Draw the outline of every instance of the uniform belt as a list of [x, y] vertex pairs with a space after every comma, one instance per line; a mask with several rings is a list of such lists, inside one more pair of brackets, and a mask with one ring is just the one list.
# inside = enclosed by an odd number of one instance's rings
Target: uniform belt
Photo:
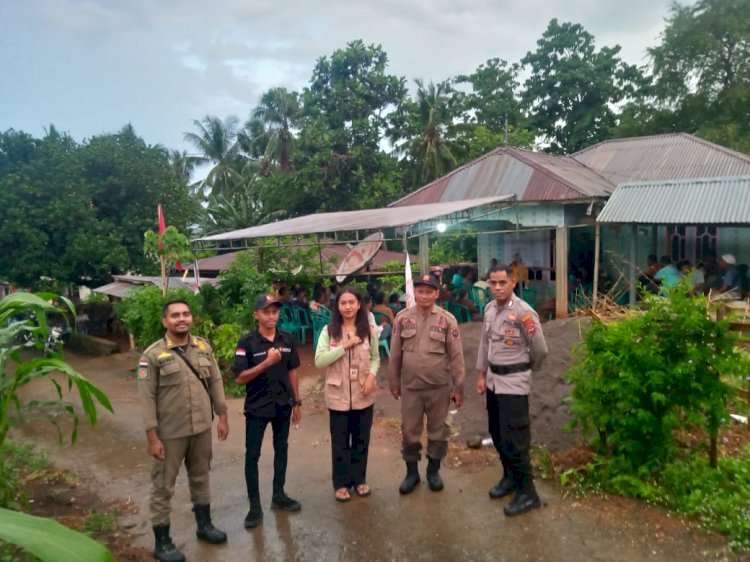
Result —
[[518, 372], [528, 371], [531, 367], [530, 363], [520, 363], [508, 365], [502, 365], [490, 364], [490, 368], [491, 372], [497, 375], [506, 375]]

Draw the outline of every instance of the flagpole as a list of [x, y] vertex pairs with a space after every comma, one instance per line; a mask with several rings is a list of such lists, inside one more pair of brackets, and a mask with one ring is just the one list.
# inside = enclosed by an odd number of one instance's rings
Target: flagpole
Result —
[[[165, 219], [161, 204], [158, 204], [157, 211], [158, 209], [159, 238], [159, 248], [161, 251], [164, 247], [162, 237], [166, 228]], [[160, 257], [161, 272], [162, 286], [162, 293], [165, 298], [167, 296], [168, 282], [166, 267], [166, 257], [162, 254]]]
[[409, 254], [406, 237], [404, 236], [403, 244], [406, 255], [405, 264], [405, 284], [406, 304], [408, 308], [416, 304], [414, 292], [414, 288]]

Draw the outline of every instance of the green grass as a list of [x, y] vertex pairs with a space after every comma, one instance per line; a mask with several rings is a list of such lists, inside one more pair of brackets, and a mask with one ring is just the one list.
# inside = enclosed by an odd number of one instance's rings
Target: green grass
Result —
[[605, 463], [574, 471], [568, 471], [561, 476], [562, 484], [577, 492], [611, 493], [643, 499], [664, 506], [677, 512], [697, 519], [704, 528], [727, 535], [730, 539], [730, 547], [736, 551], [750, 551], [750, 446], [738, 456], [720, 458], [717, 470], [711, 468], [705, 455], [695, 455], [670, 462], [657, 473], [648, 477], [617, 472]]
[[90, 512], [85, 521], [84, 524], [83, 532], [89, 535], [112, 533], [118, 528], [119, 513], [116, 509], [108, 512], [101, 513], [96, 511]]
[[19, 481], [22, 475], [51, 468], [52, 463], [46, 454], [37, 450], [34, 444], [27, 442], [6, 440], [0, 454], [0, 507], [7, 507], [12, 508], [16, 507], [20, 488]]

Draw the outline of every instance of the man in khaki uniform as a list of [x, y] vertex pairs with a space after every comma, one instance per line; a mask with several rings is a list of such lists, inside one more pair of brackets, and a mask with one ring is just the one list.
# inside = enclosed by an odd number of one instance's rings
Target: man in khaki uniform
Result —
[[225, 401], [221, 375], [211, 349], [205, 340], [190, 335], [192, 315], [187, 302], [175, 299], [164, 306], [162, 321], [166, 335], [146, 349], [139, 362], [137, 380], [147, 438], [149, 454], [154, 458], [151, 472], [152, 488], [150, 507], [155, 538], [154, 557], [163, 562], [181, 562], [186, 559], [175, 546], [170, 537], [170, 503], [180, 465], [185, 462], [188, 474], [190, 493], [197, 524], [197, 538], [213, 544], [226, 542], [226, 534], [213, 526], [210, 515], [209, 469], [212, 452], [211, 428], [213, 416], [212, 409], [219, 416], [217, 434], [220, 441], [226, 440], [228, 433], [227, 408]]
[[537, 507], [541, 504], [533, 484], [532, 468], [529, 450], [531, 441], [528, 396], [530, 390], [532, 369], [538, 369], [546, 357], [548, 350], [537, 313], [530, 305], [516, 296], [513, 291], [516, 285], [512, 267], [496, 266], [490, 271], [489, 284], [495, 300], [485, 308], [484, 323], [477, 360], [478, 377], [476, 389], [479, 394], [486, 393], [489, 431], [495, 447], [499, 454], [504, 472], [502, 479], [488, 494], [494, 500], [514, 493], [512, 501], [503, 508], [507, 516], [519, 515]]
[[398, 490], [403, 494], [411, 493], [420, 481], [418, 463], [421, 458], [421, 435], [426, 414], [428, 438], [427, 449], [428, 465], [426, 475], [430, 489], [435, 492], [444, 488], [439, 472], [441, 461], [446, 455], [449, 435], [449, 428], [446, 422], [452, 398], [459, 408], [463, 403], [464, 363], [461, 335], [455, 317], [441, 308], [434, 306], [439, 294], [439, 285], [434, 275], [426, 274], [414, 281], [416, 305], [400, 312], [396, 317], [392, 333], [389, 369], [389, 385], [393, 397], [402, 400], [402, 455], [407, 465], [407, 473]]

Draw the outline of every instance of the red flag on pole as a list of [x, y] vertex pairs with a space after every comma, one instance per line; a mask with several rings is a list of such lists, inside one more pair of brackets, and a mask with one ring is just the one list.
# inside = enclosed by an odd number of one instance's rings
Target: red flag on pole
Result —
[[166, 228], [165, 218], [163, 212], [161, 204], [158, 204], [158, 215], [159, 233], [158, 231], [159, 237], [159, 249], [163, 249], [163, 243], [161, 239]]
[[[158, 204], [158, 211], [159, 233], [159, 249], [163, 249], [163, 242], [161, 239], [166, 229], [166, 223], [165, 218], [161, 204]], [[179, 260], [175, 264], [175, 266], [178, 271], [182, 271], [182, 266]]]

